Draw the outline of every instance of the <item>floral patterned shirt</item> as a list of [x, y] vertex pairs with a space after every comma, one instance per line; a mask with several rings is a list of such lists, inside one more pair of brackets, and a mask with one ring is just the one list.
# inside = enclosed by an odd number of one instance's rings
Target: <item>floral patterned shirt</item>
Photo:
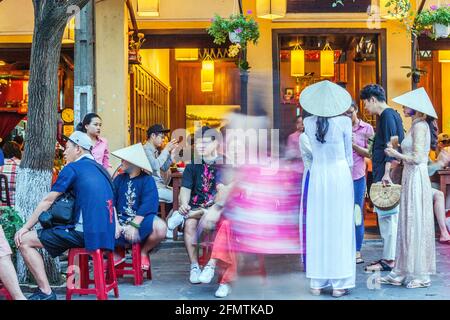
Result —
[[208, 207], [212, 204], [217, 191], [215, 186], [219, 183], [218, 170], [217, 165], [214, 163], [208, 164], [204, 162], [201, 164], [188, 164], [183, 174], [182, 181], [182, 186], [191, 190], [191, 198], [189, 204], [191, 208]]

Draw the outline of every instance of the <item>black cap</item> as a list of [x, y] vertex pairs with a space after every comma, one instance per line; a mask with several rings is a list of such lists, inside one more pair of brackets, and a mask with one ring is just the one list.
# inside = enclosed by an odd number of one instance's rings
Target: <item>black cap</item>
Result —
[[163, 125], [161, 124], [156, 124], [152, 126], [147, 130], [147, 135], [148, 139], [151, 135], [151, 134], [166, 133], [170, 132], [170, 129], [165, 129]]

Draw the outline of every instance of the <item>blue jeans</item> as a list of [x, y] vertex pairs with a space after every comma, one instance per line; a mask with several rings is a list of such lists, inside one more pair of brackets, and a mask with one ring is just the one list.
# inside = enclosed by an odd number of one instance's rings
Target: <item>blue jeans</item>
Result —
[[362, 221], [361, 225], [357, 226], [355, 226], [356, 244], [356, 251], [360, 251], [361, 249], [364, 238], [364, 231], [365, 233], [364, 224], [364, 199], [366, 188], [366, 181], [365, 177], [353, 181], [354, 185], [354, 196], [355, 206], [358, 204], [361, 210]]

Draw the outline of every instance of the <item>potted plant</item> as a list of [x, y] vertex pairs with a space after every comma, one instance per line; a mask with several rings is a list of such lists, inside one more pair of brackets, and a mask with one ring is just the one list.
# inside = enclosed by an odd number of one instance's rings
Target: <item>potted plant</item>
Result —
[[11, 248], [13, 253], [12, 258], [15, 263], [17, 249], [14, 240], [15, 233], [23, 226], [23, 222], [17, 211], [12, 207], [0, 207], [0, 224], [4, 232], [6, 238]]
[[414, 68], [410, 66], [403, 66], [400, 68], [409, 69], [410, 71], [407, 75], [408, 78], [412, 77], [414, 83], [416, 83], [416, 84], [420, 82], [420, 79], [421, 75], [425, 75], [427, 73], [426, 70], [415, 68]]
[[228, 52], [230, 57], [240, 56], [237, 65], [241, 71], [247, 71], [250, 67], [246, 58], [246, 54], [247, 44], [250, 42], [256, 44], [260, 36], [258, 24], [251, 16], [250, 18], [251, 11], [247, 11], [248, 15], [240, 14], [234, 14], [227, 18], [223, 18], [216, 14], [212, 20], [212, 24], [207, 30], [210, 35], [214, 38], [214, 43], [220, 45], [224, 43], [228, 40], [232, 43], [229, 48]]
[[431, 6], [429, 10], [425, 10], [418, 15], [416, 19], [416, 29], [420, 32], [426, 32], [431, 30], [433, 31], [428, 33], [430, 37], [434, 39], [443, 38], [447, 38], [450, 33], [450, 4], [439, 7], [435, 5]]
[[129, 63], [136, 64], [140, 64], [141, 62], [141, 58], [139, 54], [139, 51], [142, 45], [146, 40], [143, 33], [137, 33], [137, 40], [134, 31], [130, 31], [129, 34]]

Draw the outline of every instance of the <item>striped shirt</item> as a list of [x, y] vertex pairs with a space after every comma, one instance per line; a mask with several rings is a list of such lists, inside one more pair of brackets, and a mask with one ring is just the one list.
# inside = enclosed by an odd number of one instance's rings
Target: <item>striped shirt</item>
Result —
[[[15, 203], [16, 180], [17, 178], [17, 171], [20, 165], [20, 160], [16, 158], [13, 158], [9, 159], [5, 159], [4, 165], [0, 167], [0, 174], [3, 174], [7, 176], [11, 206], [14, 207]], [[2, 199], [6, 199], [6, 194], [5, 189], [4, 191], [2, 187], [2, 193], [1, 197]], [[0, 206], [7, 206], [6, 202], [1, 201]]]

